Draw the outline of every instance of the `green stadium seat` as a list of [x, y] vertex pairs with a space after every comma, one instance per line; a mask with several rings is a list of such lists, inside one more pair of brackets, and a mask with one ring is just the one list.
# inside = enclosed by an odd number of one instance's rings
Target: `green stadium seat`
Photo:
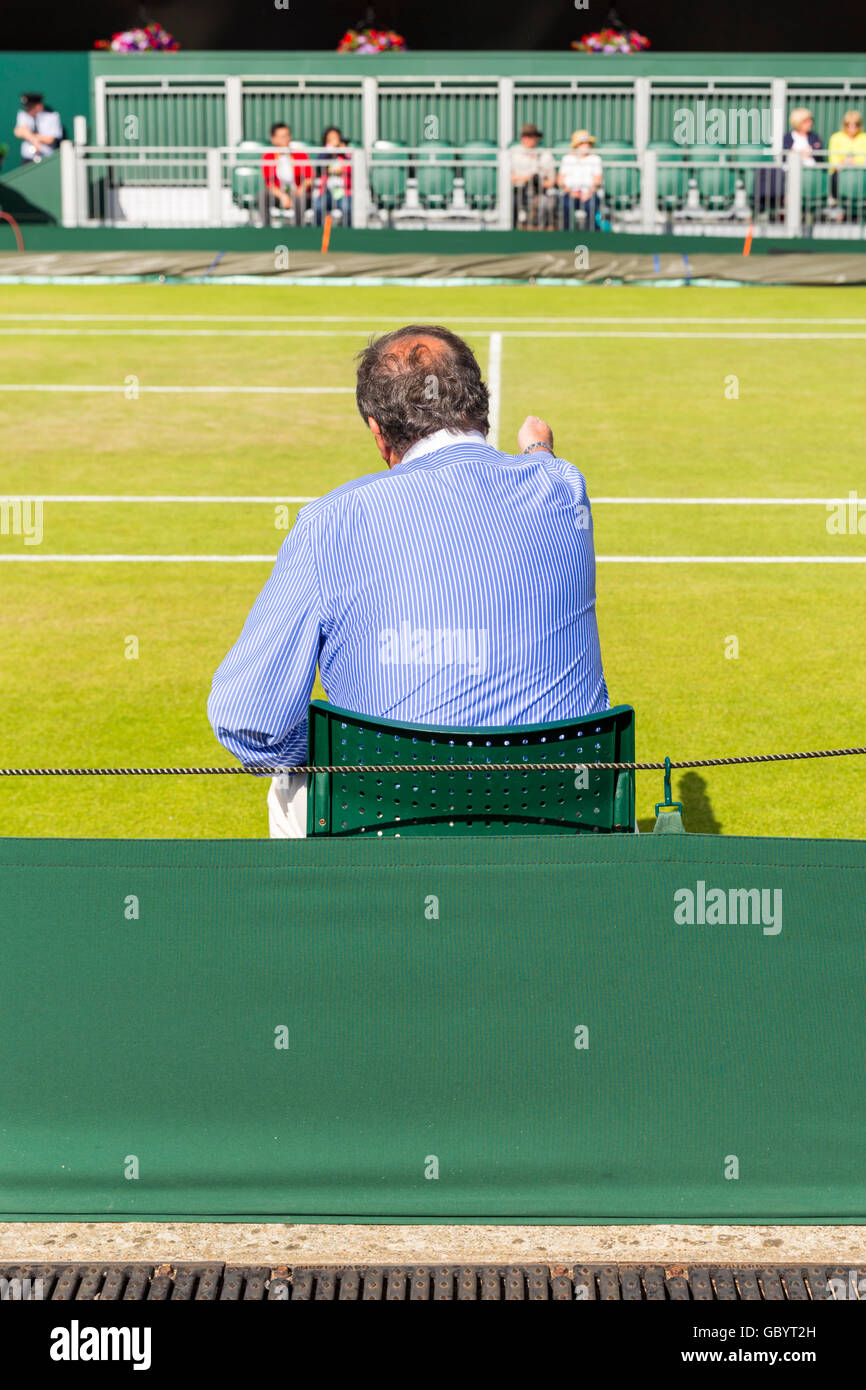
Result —
[[496, 145], [490, 141], [466, 141], [462, 147], [461, 172], [464, 182], [465, 196], [468, 204], [473, 207], [488, 207], [495, 203], [497, 195], [497, 167], [498, 151]]
[[633, 145], [626, 141], [610, 140], [612, 141], [600, 142], [596, 147], [596, 151], [601, 155], [604, 164], [634, 161], [637, 156]]
[[453, 147], [441, 141], [423, 141], [413, 159], [419, 198], [427, 205], [444, 205], [451, 199], [456, 171], [455, 167], [456, 153]]
[[728, 148], [727, 159], [734, 169], [736, 178], [741, 178], [748, 197], [751, 198], [753, 194], [757, 166], [773, 163], [775, 157], [772, 151], [765, 146], [740, 145]]
[[848, 221], [862, 221], [866, 210], [866, 167], [844, 167], [839, 169], [836, 178], [836, 198]]
[[621, 210], [630, 207], [637, 201], [640, 191], [640, 171], [637, 167], [611, 163], [605, 160], [604, 165], [603, 190], [606, 204], [613, 209]]
[[686, 150], [685, 146], [673, 141], [658, 140], [649, 142], [647, 148], [656, 152], [658, 163], [667, 162], [678, 162], [683, 160]]
[[380, 140], [375, 142], [370, 156], [369, 175], [369, 182], [372, 195], [380, 207], [391, 210], [401, 205], [405, 197], [408, 168], [407, 146], [401, 142]]
[[[634, 761], [634, 710], [626, 705], [582, 718], [541, 725], [476, 729], [422, 726], [372, 718], [314, 700], [309, 708], [309, 763], [314, 766], [402, 764], [442, 764], [436, 773], [312, 773], [308, 801], [307, 836], [501, 835], [607, 833], [633, 833], [635, 820], [635, 780], [632, 772], [591, 770], [580, 773], [557, 770], [557, 763]], [[514, 772], [484, 772], [485, 762], [514, 763]], [[523, 762], [550, 764], [550, 772], [520, 772]]]
[[236, 147], [236, 154], [243, 157], [241, 162], [234, 163], [231, 172], [232, 202], [247, 213], [262, 209], [264, 194], [264, 181], [261, 164], [261, 155], [270, 147], [266, 144], [253, 140], [242, 140]]
[[724, 151], [718, 146], [701, 146], [697, 145], [689, 148], [689, 161], [693, 168], [690, 176], [696, 178], [699, 194], [702, 202], [705, 206], [717, 209], [729, 203], [733, 198], [736, 182], [736, 172], [726, 161]]
[[823, 164], [804, 166], [801, 172], [801, 192], [802, 206], [804, 211], [813, 215], [823, 207], [827, 200], [828, 168]]
[[683, 147], [673, 142], [663, 141], [653, 141], [646, 148], [655, 152], [657, 161], [657, 200], [659, 204], [671, 209], [680, 207], [685, 202], [688, 186], [689, 172], [685, 164]]

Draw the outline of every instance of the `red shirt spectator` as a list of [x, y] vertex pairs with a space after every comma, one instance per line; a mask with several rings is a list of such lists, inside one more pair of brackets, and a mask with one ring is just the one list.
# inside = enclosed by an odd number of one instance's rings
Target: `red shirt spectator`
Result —
[[313, 178], [313, 167], [308, 152], [302, 148], [291, 149], [291, 128], [278, 122], [271, 129], [271, 148], [264, 153], [262, 160], [263, 175], [266, 186], [277, 198], [284, 207], [292, 206], [295, 201], [304, 201], [312, 186]]

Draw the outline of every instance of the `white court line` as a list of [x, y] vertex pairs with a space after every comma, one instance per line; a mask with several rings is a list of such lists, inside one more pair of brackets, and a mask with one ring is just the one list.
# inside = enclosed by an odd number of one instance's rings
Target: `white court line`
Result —
[[500, 412], [502, 363], [502, 332], [491, 332], [489, 340], [488, 375], [489, 401], [489, 426], [487, 440], [492, 447], [498, 448]]
[[[133, 495], [58, 495], [32, 494], [32, 500], [50, 503], [138, 504], [142, 503], [173, 504], [266, 504], [270, 505], [309, 503], [320, 499], [313, 496], [291, 496], [273, 497], [251, 496], [194, 496], [160, 495], [139, 496]], [[7, 498], [21, 496], [26, 494], [6, 494]], [[31, 494], [26, 495], [31, 501]]]
[[[362, 329], [258, 329], [94, 328], [38, 328], [34, 329], [0, 328], [0, 336], [29, 337], [33, 336], [164, 337], [222, 338], [239, 337], [309, 338], [358, 337]], [[665, 332], [599, 329], [594, 331], [566, 330], [503, 330], [502, 336], [513, 338], [632, 339], [799, 341], [834, 340], [856, 341], [866, 337], [866, 333], [852, 332]]]
[[[275, 563], [276, 553], [268, 555], [204, 555], [90, 554], [30, 554], [0, 555], [0, 562], [107, 563]], [[596, 557], [596, 563], [634, 564], [866, 564], [866, 554], [855, 556], [629, 556], [620, 555]]]
[[237, 385], [220, 386], [138, 385], [131, 387], [127, 385], [43, 384], [0, 384], [0, 391], [12, 392], [109, 393], [128, 393], [132, 391], [135, 395], [147, 393], [205, 394], [355, 394], [352, 387]]
[[[83, 322], [151, 322], [348, 323], [373, 324], [383, 322], [404, 323], [404, 315], [299, 315], [189, 314], [25, 314], [0, 314], [0, 322]], [[628, 324], [663, 324], [670, 323], [723, 325], [728, 324], [786, 324], [790, 323], [866, 325], [866, 318], [849, 317], [787, 316], [776, 317], [653, 316], [614, 315], [606, 316], [579, 315], [569, 316], [548, 315], [538, 316], [519, 315], [507, 316], [449, 316], [449, 322], [465, 324], [536, 323], [554, 325], [559, 323]]]
[[[123, 495], [75, 494], [57, 495], [15, 492], [5, 496], [24, 496], [47, 503], [118, 504], [154, 503], [159, 504], [261, 504], [265, 505], [290, 504], [304, 504], [319, 500], [318, 496], [297, 496]], [[680, 497], [647, 497], [601, 496], [591, 498], [591, 505], [650, 505], [773, 506], [822, 506], [847, 504], [852, 500], [850, 496], [818, 498]]]

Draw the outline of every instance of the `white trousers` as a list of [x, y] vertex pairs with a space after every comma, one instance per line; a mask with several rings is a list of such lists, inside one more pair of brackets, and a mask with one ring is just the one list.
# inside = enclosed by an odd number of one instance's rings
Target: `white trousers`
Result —
[[278, 775], [273, 777], [267, 799], [269, 815], [269, 833], [271, 838], [306, 838], [307, 802], [307, 775], [299, 775]]

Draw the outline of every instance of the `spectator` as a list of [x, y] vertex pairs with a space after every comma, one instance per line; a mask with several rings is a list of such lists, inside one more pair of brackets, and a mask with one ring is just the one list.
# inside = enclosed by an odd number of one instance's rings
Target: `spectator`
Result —
[[514, 224], [523, 223], [532, 228], [551, 223], [548, 214], [550, 204], [549, 191], [555, 186], [556, 174], [554, 159], [551, 151], [538, 147], [543, 134], [533, 123], [523, 125], [520, 135], [520, 143], [511, 152], [511, 173], [513, 189]]
[[844, 115], [841, 128], [831, 136], [828, 147], [830, 168], [834, 174], [843, 166], [863, 166], [866, 161], [866, 134], [863, 129], [863, 117], [859, 111], [849, 110]]
[[323, 225], [325, 215], [331, 212], [335, 204], [339, 210], [343, 225], [351, 225], [351, 158], [344, 138], [339, 128], [331, 126], [325, 130], [322, 140], [322, 150], [318, 160], [317, 186], [314, 201], [314, 221], [317, 226]]
[[296, 226], [303, 225], [305, 212], [309, 205], [313, 180], [313, 169], [308, 152], [297, 144], [293, 149], [291, 128], [286, 123], [278, 122], [271, 127], [270, 137], [272, 148], [263, 154], [263, 174], [266, 187], [274, 201], [284, 209], [293, 211]]
[[799, 153], [804, 166], [815, 166], [814, 151], [822, 148], [822, 142], [813, 129], [813, 115], [806, 107], [792, 109], [790, 116], [790, 130], [784, 135], [783, 146], [784, 151], [794, 150]]
[[574, 132], [571, 139], [571, 151], [564, 156], [561, 163], [557, 183], [564, 191], [563, 204], [564, 224], [566, 229], [571, 229], [573, 208], [583, 209], [586, 216], [586, 230], [594, 230], [600, 209], [600, 195], [603, 177], [602, 159], [592, 148], [596, 139], [588, 131], [581, 129]]
[[57, 112], [45, 107], [42, 93], [24, 93], [21, 98], [21, 109], [18, 113], [14, 130], [14, 136], [22, 141], [21, 152], [21, 163], [37, 162], [55, 152], [63, 136], [61, 119]]
[[831, 220], [839, 222], [846, 220], [846, 214], [857, 220], [858, 208], [856, 199], [852, 201], [843, 190], [842, 205], [836, 203], [839, 195], [838, 178], [839, 170], [846, 167], [863, 167], [866, 162], [866, 134], [863, 130], [863, 118], [858, 110], [849, 110], [844, 115], [841, 128], [830, 137], [828, 149], [830, 170]]

